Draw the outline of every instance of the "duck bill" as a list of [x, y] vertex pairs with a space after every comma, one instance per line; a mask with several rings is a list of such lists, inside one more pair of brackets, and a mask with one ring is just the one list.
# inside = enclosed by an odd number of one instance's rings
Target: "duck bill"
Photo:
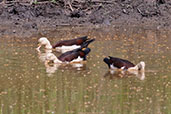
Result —
[[46, 60], [45, 63], [45, 65], [48, 65], [50, 61], [51, 60]]
[[37, 49], [40, 49], [41, 45], [40, 43], [36, 44], [38, 45]]
[[37, 44], [39, 48], [41, 45], [40, 43]]

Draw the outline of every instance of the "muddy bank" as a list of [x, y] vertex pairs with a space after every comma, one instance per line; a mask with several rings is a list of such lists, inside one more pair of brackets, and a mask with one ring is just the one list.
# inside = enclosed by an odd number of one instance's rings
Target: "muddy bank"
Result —
[[171, 29], [171, 0], [125, 0], [94, 0], [86, 1], [88, 0], [73, 0], [71, 4], [71, 2], [65, 2], [65, 0], [60, 0], [52, 3], [48, 1], [41, 1], [35, 4], [31, 4], [26, 1], [20, 3], [13, 1], [14, 2], [2, 3], [1, 1], [0, 8], [0, 36], [4, 36], [11, 35], [22, 37], [29, 37], [33, 35], [40, 34], [45, 34], [47, 30], [53, 30], [59, 26], [102, 26], [100, 27], [107, 26], [123, 26], [142, 25], [159, 29], [163, 28], [166, 29]]

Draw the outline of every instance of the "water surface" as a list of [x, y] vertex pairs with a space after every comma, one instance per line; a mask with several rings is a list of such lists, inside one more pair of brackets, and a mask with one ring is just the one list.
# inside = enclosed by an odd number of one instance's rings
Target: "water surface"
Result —
[[[19, 38], [11, 37], [1, 38], [0, 43], [0, 114], [76, 114], [171, 114], [171, 44], [171, 31], [167, 30], [154, 30], [137, 27], [129, 28], [94, 28], [72, 27], [58, 27], [55, 31], [49, 32], [44, 35], [41, 35], [30, 38]], [[61, 67], [54, 65], [46, 66], [41, 58], [43, 51], [40, 55], [36, 50], [38, 37], [47, 36], [52, 44], [61, 39], [70, 39], [79, 36], [87, 35], [97, 40], [94, 43], [90, 44], [91, 52], [88, 57], [85, 65], [79, 69], [71, 66]], [[116, 74], [112, 75], [108, 70], [107, 65], [103, 62], [103, 58], [109, 55], [122, 58], [127, 59], [136, 64], [143, 60], [146, 64], [145, 77], [143, 78], [133, 74]], [[61, 55], [58, 53], [54, 53], [57, 56]]]

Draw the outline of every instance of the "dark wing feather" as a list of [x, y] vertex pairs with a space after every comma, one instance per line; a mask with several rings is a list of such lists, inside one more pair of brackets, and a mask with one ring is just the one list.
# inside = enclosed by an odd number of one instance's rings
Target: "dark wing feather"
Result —
[[76, 51], [74, 52], [68, 53], [68, 52], [63, 54], [57, 58], [63, 62], [69, 62], [77, 58], [78, 58], [79, 54], [80, 53]]
[[77, 48], [79, 49], [73, 49], [75, 50], [68, 51], [60, 55], [63, 57], [71, 54], [74, 52], [75, 52], [81, 51], [81, 48]]
[[125, 69], [129, 69], [127, 68], [132, 67], [136, 66], [132, 63], [130, 61], [118, 58], [112, 57], [109, 56], [110, 60], [111, 60], [115, 67], [120, 68], [125, 66]]
[[87, 48], [89, 44], [93, 42], [94, 41], [96, 40], [94, 39], [90, 39], [86, 41], [81, 44], [81, 48]]
[[78, 58], [78, 56], [79, 56], [85, 60], [86, 60], [86, 55], [92, 50], [89, 48], [85, 48], [87, 49], [83, 50], [81, 48], [77, 49], [76, 49], [72, 51], [67, 51], [69, 52], [64, 53], [60, 56], [57, 58], [63, 62], [68, 61], [66, 62], [71, 62], [73, 60]]
[[80, 45], [88, 39], [87, 36], [83, 36], [85, 37], [80, 37], [75, 39], [67, 40], [60, 41], [56, 43], [53, 47], [53, 48], [63, 46], [63, 45], [67, 46], [76, 45]]

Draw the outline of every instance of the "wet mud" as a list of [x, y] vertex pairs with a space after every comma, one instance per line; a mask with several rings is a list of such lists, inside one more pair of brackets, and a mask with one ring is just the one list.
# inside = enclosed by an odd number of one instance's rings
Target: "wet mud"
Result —
[[56, 27], [63, 26], [90, 26], [88, 27], [95, 26], [101, 26], [99, 27], [108, 26], [137, 26], [141, 25], [154, 28], [161, 29], [171, 29], [171, 0], [72, 0], [72, 2], [66, 2], [66, 0], [60, 0], [52, 2], [48, 1], [39, 1], [36, 3], [29, 4], [31, 3], [25, 0], [21, 2], [12, 1], [8, 1], [7, 0], [5, 4], [2, 0], [0, 2], [0, 36], [6, 36], [29, 37], [38, 34], [42, 34], [49, 30], [55, 30]]

